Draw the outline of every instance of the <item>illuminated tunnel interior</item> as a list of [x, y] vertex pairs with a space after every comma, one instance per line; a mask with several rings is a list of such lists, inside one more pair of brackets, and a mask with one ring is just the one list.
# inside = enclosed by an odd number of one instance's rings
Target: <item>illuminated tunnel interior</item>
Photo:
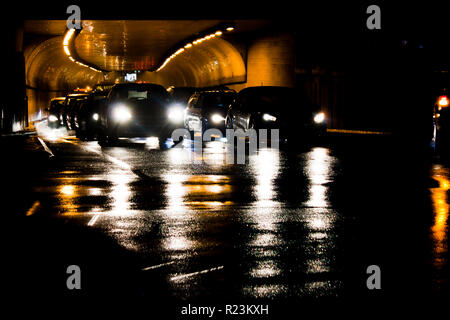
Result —
[[[160, 84], [167, 88], [173, 86], [206, 88], [225, 86], [236, 91], [253, 86], [277, 86], [292, 87], [302, 92], [311, 103], [320, 107], [327, 115], [328, 128], [379, 131], [418, 132], [410, 129], [415, 126], [427, 131], [429, 110], [420, 106], [430, 104], [432, 78], [447, 70], [447, 51], [442, 49], [442, 42], [435, 31], [428, 42], [418, 36], [413, 38], [401, 30], [395, 33], [372, 32], [361, 27], [361, 21], [355, 18], [342, 22], [332, 9], [327, 15], [321, 10], [304, 10], [294, 19], [285, 19], [286, 12], [274, 18], [268, 16], [253, 14], [247, 19], [235, 14], [226, 15], [227, 19], [214, 17], [207, 19], [180, 13], [181, 19], [174, 19], [142, 15], [130, 19], [127, 15], [109, 17], [106, 13], [81, 19], [81, 28], [68, 38], [67, 47], [64, 42], [68, 32], [65, 16], [55, 7], [56, 14], [35, 15], [31, 12], [24, 20], [16, 19], [15, 28], [9, 28], [7, 49], [3, 50], [4, 60], [13, 62], [6, 66], [13, 79], [5, 77], [4, 82], [12, 88], [11, 100], [0, 106], [2, 117], [1, 130], [7, 132], [24, 130], [47, 116], [45, 110], [52, 98], [66, 95], [77, 88], [91, 87], [100, 82], [114, 83], [123, 80], [127, 73], [136, 74], [136, 80]], [[420, 97], [406, 94], [412, 91], [421, 93]]]
[[[107, 21], [83, 20], [81, 31], [71, 37], [70, 56], [64, 49], [63, 43], [67, 34], [66, 21], [60, 20], [33, 20], [24, 22], [24, 31], [27, 41], [24, 46], [26, 88], [28, 101], [28, 113], [29, 121], [39, 120], [52, 97], [64, 95], [76, 88], [83, 88], [103, 81], [110, 82], [122, 81], [126, 72], [137, 72], [137, 80], [161, 84], [166, 87], [175, 86], [209, 87], [221, 85], [243, 84], [246, 80], [247, 74], [245, 58], [247, 52], [238, 40], [247, 33], [263, 28], [269, 24], [265, 21], [234, 21], [230, 23], [218, 20], [136, 21]], [[181, 48], [183, 52], [174, 55]], [[76, 63], [83, 60], [84, 64]]]
[[[183, 320], [214, 313], [191, 313], [183, 308], [216, 309], [216, 320], [234, 314], [257, 316], [249, 306], [271, 306], [264, 319], [288, 319], [304, 310], [298, 307], [311, 306], [315, 315], [325, 310], [319, 304], [348, 302], [351, 310], [357, 300], [398, 305], [399, 297], [407, 301], [431, 297], [433, 310], [442, 305], [435, 299], [448, 294], [448, 220], [450, 209], [450, 81], [449, 70], [448, 11], [417, 4], [415, 16], [411, 14], [412, 3], [397, 10], [385, 2], [378, 5], [336, 1], [330, 7], [321, 1], [217, 2], [129, 1], [76, 4], [14, 1], [16, 8], [4, 7], [8, 19], [2, 19], [0, 126], [1, 211], [9, 233], [5, 259], [8, 297], [18, 298], [18, 302], [77, 300], [77, 309], [85, 297], [90, 308], [99, 299], [141, 302], [150, 318]], [[226, 313], [231, 305], [238, 312]], [[247, 305], [247, 314], [239, 312]]]

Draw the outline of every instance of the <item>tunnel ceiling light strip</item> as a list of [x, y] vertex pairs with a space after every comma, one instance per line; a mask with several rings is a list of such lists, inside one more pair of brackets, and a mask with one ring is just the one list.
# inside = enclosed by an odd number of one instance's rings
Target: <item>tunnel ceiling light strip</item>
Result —
[[85, 67], [97, 72], [103, 72], [103, 71], [96, 68], [91, 65], [88, 65], [79, 61], [74, 58], [72, 52], [71, 54], [70, 47], [75, 44], [72, 42], [74, 41], [76, 37], [74, 37], [76, 29], [68, 29], [64, 37], [63, 42], [63, 49], [65, 53], [71, 61], [83, 67]]
[[75, 29], [69, 29], [64, 38], [63, 43], [64, 46], [68, 46], [69, 44], [69, 42], [75, 31]]
[[216, 37], [217, 36], [222, 36], [224, 32], [228, 31], [229, 32], [234, 30], [234, 27], [228, 26], [222, 30], [218, 30], [215, 32], [208, 34], [205, 35], [191, 42], [188, 42], [183, 46], [167, 58], [165, 60], [162, 64], [157, 70], [156, 68], [156, 72], [160, 71], [172, 60], [177, 56], [182, 53], [187, 49], [193, 48], [192, 47], [200, 44], [205, 41], [210, 40]]

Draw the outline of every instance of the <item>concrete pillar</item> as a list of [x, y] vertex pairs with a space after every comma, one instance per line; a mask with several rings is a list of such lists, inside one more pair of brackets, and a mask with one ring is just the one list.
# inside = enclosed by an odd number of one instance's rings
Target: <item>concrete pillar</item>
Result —
[[247, 87], [252, 86], [278, 86], [295, 87], [295, 66], [294, 39], [291, 34], [283, 33], [281, 34], [274, 34], [261, 37], [252, 42], [248, 48], [247, 65]]

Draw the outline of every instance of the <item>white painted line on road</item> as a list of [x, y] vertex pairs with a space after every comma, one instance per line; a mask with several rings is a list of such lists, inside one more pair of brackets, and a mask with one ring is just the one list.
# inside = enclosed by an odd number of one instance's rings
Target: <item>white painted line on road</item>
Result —
[[126, 170], [130, 170], [131, 172], [131, 166], [123, 161], [122, 161], [118, 159], [113, 157], [106, 154], [103, 154], [108, 160], [112, 162], [118, 166], [122, 169]]
[[61, 139], [65, 142], [73, 144], [78, 146], [86, 150], [97, 154], [103, 156], [109, 161], [115, 164], [124, 170], [128, 170], [130, 171], [134, 174], [132, 171], [132, 167], [128, 164], [127, 163], [109, 155], [101, 151], [88, 146], [81, 145], [73, 141], [72, 141], [65, 139]]
[[175, 261], [171, 261], [171, 262], [159, 264], [159, 265], [152, 266], [141, 269], [142, 271], [146, 271], [155, 269], [166, 266], [171, 265], [175, 263]]
[[93, 219], [92, 217], [88, 224], [88, 226], [93, 226], [96, 222], [100, 216], [101, 215], [97, 214], [93, 216]]
[[37, 137], [39, 141], [43, 147], [46, 152], [50, 154], [51, 157], [54, 157], [54, 155], [50, 149], [48, 147], [44, 141], [39, 137]]
[[213, 268], [200, 271], [187, 274], [184, 274], [172, 277], [173, 278], [170, 278], [171, 281], [175, 281], [186, 278], [196, 276], [196, 275], [208, 273], [214, 271], [220, 270], [224, 268], [224, 266], [218, 266], [220, 267], [215, 267]]
[[40, 201], [36, 200], [38, 201], [35, 201], [31, 208], [27, 211], [26, 216], [30, 216], [35, 213], [37, 209], [40, 205]]
[[62, 139], [61, 140], [67, 143], [71, 143], [72, 144], [77, 145], [77, 143], [73, 141], [68, 140], [64, 138]]
[[118, 166], [122, 169], [131, 171], [131, 166], [125, 162], [118, 159], [102, 152], [98, 150], [92, 148], [88, 146], [82, 146], [84, 149], [97, 154], [102, 155], [106, 158], [111, 162], [112, 162]]

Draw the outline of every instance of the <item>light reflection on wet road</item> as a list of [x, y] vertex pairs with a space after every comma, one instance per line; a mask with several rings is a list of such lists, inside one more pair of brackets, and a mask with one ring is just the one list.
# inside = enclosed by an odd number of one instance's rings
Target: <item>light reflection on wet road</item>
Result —
[[439, 288], [443, 283], [442, 278], [448, 278], [448, 273], [445, 277], [448, 252], [448, 229], [449, 201], [448, 196], [450, 188], [450, 171], [446, 168], [436, 164], [432, 169], [432, 178], [436, 180], [439, 184], [437, 188], [431, 188], [431, 194], [434, 210], [434, 222], [431, 228], [431, 235], [433, 246], [432, 256], [434, 280], [433, 283], [435, 287]]
[[[144, 145], [126, 142], [117, 147], [100, 148], [96, 142], [83, 142], [67, 136], [45, 140], [60, 161], [44, 184], [34, 188], [39, 198], [51, 198], [52, 205], [39, 212], [56, 217], [65, 218], [113, 237], [123, 247], [142, 256], [140, 268], [147, 277], [163, 277], [174, 296], [188, 298], [195, 296], [199, 291], [210, 293], [219, 287], [236, 297], [263, 298], [340, 296], [344, 286], [342, 252], [344, 214], [330, 201], [330, 195], [336, 192], [336, 178], [340, 171], [340, 160], [330, 148], [314, 147], [295, 153], [269, 149], [263, 149], [248, 157], [246, 165], [224, 165], [224, 149], [217, 141], [205, 146], [204, 163], [191, 163], [193, 155], [189, 147], [158, 150]], [[439, 181], [440, 187], [431, 191], [436, 217], [431, 231], [435, 247], [435, 265], [448, 263], [440, 257], [447, 254], [447, 234], [449, 174], [444, 169], [434, 168], [433, 178]]]
[[[191, 148], [175, 148], [163, 151], [155, 150], [126, 142], [124, 146], [101, 149], [96, 142], [83, 142], [66, 137], [61, 142], [49, 141], [50, 148], [64, 148], [68, 145], [76, 146], [82, 153], [71, 160], [78, 170], [55, 172], [57, 184], [58, 214], [64, 216], [79, 216], [88, 226], [100, 229], [116, 238], [123, 247], [139, 252], [164, 258], [160, 263], [175, 262], [167, 270], [171, 276], [203, 269], [199, 266], [192, 271], [186, 261], [198, 257], [206, 268], [233, 264], [243, 276], [239, 285], [241, 294], [257, 297], [270, 297], [286, 293], [293, 284], [290, 274], [303, 273], [311, 276], [307, 283], [294, 283], [305, 291], [323, 289], [325, 293], [336, 294], [338, 281], [314, 281], [314, 274], [328, 274], [333, 267], [333, 240], [337, 235], [333, 225], [339, 214], [333, 210], [327, 198], [329, 183], [333, 181], [332, 173], [337, 161], [326, 148], [313, 148], [301, 154], [297, 159], [308, 182], [306, 196], [293, 205], [287, 205], [279, 196], [278, 183], [281, 168], [287, 155], [278, 150], [264, 149], [249, 157], [247, 165], [224, 165], [224, 145], [216, 141], [205, 147], [203, 164], [189, 162], [192, 156]], [[90, 166], [82, 159], [91, 153], [105, 161], [88, 176], [80, 176], [84, 168]], [[294, 257], [289, 258], [294, 264], [284, 261], [285, 250], [290, 247], [302, 249], [306, 259], [299, 261]], [[303, 230], [297, 238], [287, 239], [284, 227], [292, 222], [300, 224]], [[235, 257], [236, 261], [225, 261], [221, 253], [230, 247], [243, 255]], [[222, 230], [240, 232], [239, 241], [225, 239]], [[159, 236], [149, 241], [143, 241], [155, 227]]]

